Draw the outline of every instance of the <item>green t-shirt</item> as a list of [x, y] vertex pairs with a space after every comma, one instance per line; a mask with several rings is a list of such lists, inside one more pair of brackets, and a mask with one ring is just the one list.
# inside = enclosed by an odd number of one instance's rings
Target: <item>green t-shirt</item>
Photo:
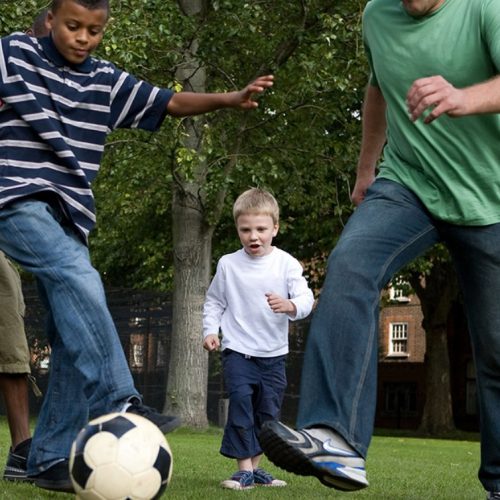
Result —
[[440, 75], [457, 88], [469, 86], [492, 78], [500, 72], [500, 0], [446, 0], [435, 12], [421, 18], [411, 17], [403, 8], [400, 0], [372, 0], [367, 3], [363, 17], [363, 36], [372, 73], [370, 84], [380, 87], [387, 104], [387, 141], [378, 176], [402, 183], [417, 195], [434, 217], [454, 224], [469, 225], [485, 225], [500, 222], [500, 114], [473, 115], [460, 118], [452, 118], [443, 115], [426, 126], [421, 118], [415, 122], [410, 121], [406, 104], [406, 95], [413, 82], [418, 78]]

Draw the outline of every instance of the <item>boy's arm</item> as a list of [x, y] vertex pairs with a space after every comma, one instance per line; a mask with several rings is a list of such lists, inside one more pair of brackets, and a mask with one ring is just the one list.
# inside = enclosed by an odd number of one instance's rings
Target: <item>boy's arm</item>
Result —
[[252, 109], [257, 107], [258, 103], [252, 99], [253, 95], [260, 93], [272, 86], [274, 77], [270, 75], [259, 77], [240, 91], [236, 91], [224, 93], [207, 93], [181, 92], [174, 94], [167, 104], [167, 112], [174, 117], [181, 117], [197, 115], [223, 108], [229, 108]]
[[225, 298], [225, 282], [221, 268], [220, 260], [216, 272], [207, 291], [203, 307], [203, 316], [202, 320], [203, 326], [203, 348], [209, 351], [212, 351], [219, 348], [220, 344], [218, 333], [220, 328], [222, 315], [227, 305]]
[[303, 270], [302, 266], [298, 260], [294, 259], [294, 263], [289, 268], [287, 277], [290, 301], [291, 301], [296, 309], [296, 313], [294, 316], [290, 316], [290, 319], [295, 320], [303, 319], [309, 315], [314, 305], [314, 296], [312, 290], [310, 289], [306, 279], [303, 274]]

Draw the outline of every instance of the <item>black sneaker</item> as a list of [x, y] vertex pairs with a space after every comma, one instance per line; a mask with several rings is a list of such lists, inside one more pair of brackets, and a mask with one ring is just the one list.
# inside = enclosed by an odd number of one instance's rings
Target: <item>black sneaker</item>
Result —
[[492, 491], [493, 492], [488, 492], [487, 495], [486, 499], [489, 500], [500, 500], [500, 492], [496, 492]]
[[33, 476], [31, 478], [36, 486], [44, 489], [63, 492], [74, 493], [74, 489], [70, 478], [69, 469], [69, 459], [64, 459], [43, 472]]
[[181, 425], [181, 421], [180, 418], [174, 416], [164, 415], [152, 408], [141, 403], [139, 399], [134, 399], [128, 403], [126, 405], [123, 411], [128, 413], [132, 413], [144, 417], [153, 423], [165, 434], [172, 431]]
[[27, 477], [27, 460], [30, 449], [32, 439], [30, 438], [18, 444], [14, 449], [10, 448], [3, 476], [3, 480], [14, 481], [32, 482], [33, 481]]

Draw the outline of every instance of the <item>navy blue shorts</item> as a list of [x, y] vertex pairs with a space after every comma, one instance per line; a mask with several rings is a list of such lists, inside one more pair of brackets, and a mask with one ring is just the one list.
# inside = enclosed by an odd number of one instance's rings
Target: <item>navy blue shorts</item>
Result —
[[225, 428], [220, 451], [222, 455], [232, 458], [241, 459], [253, 457], [263, 453], [257, 437], [263, 422], [270, 420], [278, 420], [287, 383], [286, 378], [286, 355], [267, 358], [246, 356], [226, 348], [222, 354], [222, 363], [225, 389], [229, 396], [228, 419]]

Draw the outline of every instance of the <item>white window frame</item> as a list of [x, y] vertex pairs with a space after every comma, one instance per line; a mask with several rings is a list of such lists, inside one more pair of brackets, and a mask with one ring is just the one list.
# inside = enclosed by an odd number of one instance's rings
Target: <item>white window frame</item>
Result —
[[[390, 322], [389, 327], [389, 356], [408, 356], [408, 340], [409, 322]], [[407, 349], [403, 350], [400, 348], [395, 349], [395, 346], [400, 344]]]

